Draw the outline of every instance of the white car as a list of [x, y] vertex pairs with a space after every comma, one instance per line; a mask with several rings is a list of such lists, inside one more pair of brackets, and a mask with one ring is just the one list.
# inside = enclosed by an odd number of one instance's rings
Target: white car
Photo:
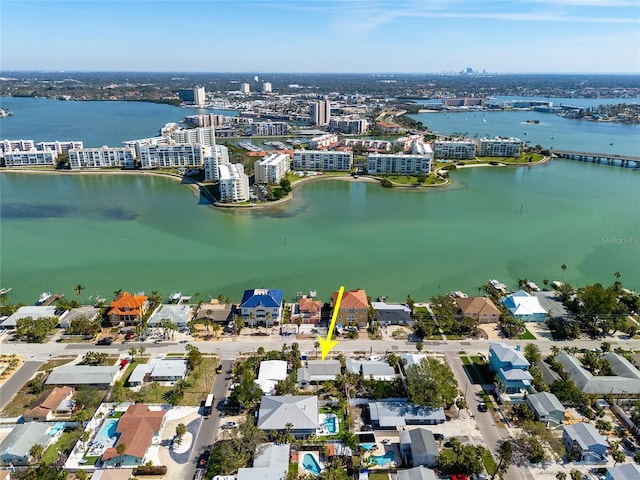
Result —
[[223, 429], [232, 429], [239, 428], [239, 424], [236, 422], [226, 422], [220, 427]]

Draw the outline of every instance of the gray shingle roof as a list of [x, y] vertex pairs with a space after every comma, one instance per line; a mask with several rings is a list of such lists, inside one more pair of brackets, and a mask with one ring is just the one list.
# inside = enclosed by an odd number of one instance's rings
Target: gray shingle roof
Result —
[[553, 412], [565, 412], [565, 408], [554, 394], [547, 392], [539, 392], [539, 393], [527, 395], [527, 399], [530, 403], [532, 408], [537, 412], [539, 416], [543, 417]]
[[159, 325], [163, 319], [169, 319], [173, 325], [186, 325], [189, 320], [190, 310], [190, 306], [183, 304], [175, 305], [177, 304], [163, 304], [158, 307], [148, 320], [148, 325]]
[[422, 428], [417, 428], [409, 431], [409, 435], [411, 444], [411, 451], [414, 457], [426, 454], [438, 456], [439, 452], [438, 447], [432, 432], [430, 430]]
[[502, 342], [490, 342], [490, 351], [494, 352], [495, 356], [499, 359], [501, 363], [510, 363], [514, 367], [522, 366], [529, 367], [530, 363], [526, 359], [523, 353], [519, 350], [508, 346]]
[[0, 456], [9, 455], [19, 457], [28, 457], [30, 448], [36, 444], [44, 445], [45, 449], [48, 445], [50, 438], [47, 433], [51, 426], [50, 424], [35, 422], [30, 422], [23, 424], [17, 425], [0, 444]]
[[266, 430], [285, 430], [288, 423], [292, 424], [294, 430], [301, 429], [299, 430], [317, 429], [319, 425], [318, 404], [318, 400], [316, 396], [263, 396], [261, 401], [257, 426], [261, 429]]
[[346, 363], [346, 368], [347, 370], [357, 374], [361, 374], [367, 378], [371, 376], [378, 377], [394, 376], [395, 372], [393, 368], [385, 362], [369, 360], [358, 360], [347, 358]]
[[564, 429], [571, 439], [579, 445], [582, 450], [589, 450], [590, 447], [594, 445], [601, 445], [608, 446], [606, 439], [601, 435], [593, 425], [580, 422], [575, 424], [565, 426]]
[[632, 463], [622, 464], [622, 465], [607, 467], [607, 478], [611, 477], [611, 480], [638, 480], [640, 477], [640, 466], [636, 464]]
[[576, 357], [570, 355], [565, 352], [561, 352], [555, 357], [561, 364], [565, 372], [569, 377], [584, 393], [617, 394], [627, 393], [632, 394], [640, 393], [640, 372], [624, 358], [613, 352], [610, 352], [602, 356], [609, 361], [613, 370], [618, 375], [614, 376], [594, 376], [584, 367]]
[[119, 370], [119, 366], [99, 366], [77, 365], [62, 366], [53, 370], [45, 382], [48, 385], [84, 385], [111, 384], [115, 378]]
[[436, 480], [437, 478], [434, 471], [423, 466], [419, 466], [406, 470], [399, 470], [397, 473], [397, 480]]
[[408, 423], [418, 424], [437, 423], [444, 423], [446, 419], [443, 408], [435, 408], [419, 406], [407, 401], [380, 401], [369, 403], [370, 416], [372, 421], [377, 421], [381, 427], [402, 426]]

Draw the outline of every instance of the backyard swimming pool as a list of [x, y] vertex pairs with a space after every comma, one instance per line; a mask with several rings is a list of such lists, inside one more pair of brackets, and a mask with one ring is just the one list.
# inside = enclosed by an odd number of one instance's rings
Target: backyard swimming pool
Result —
[[387, 464], [388, 463], [393, 462], [395, 455], [393, 451], [389, 451], [384, 454], [385, 455], [379, 456], [371, 456], [371, 460], [377, 465], [379, 466], [383, 466]]
[[105, 422], [103, 427], [99, 433], [96, 437], [96, 442], [104, 444], [108, 441], [112, 439], [116, 436], [116, 432], [118, 420], [116, 419], [110, 419]]
[[324, 420], [324, 424], [327, 430], [330, 434], [334, 434], [337, 433], [337, 419], [335, 415], [327, 415]]
[[320, 466], [314, 456], [308, 453], [303, 456], [303, 467], [314, 475], [319, 475], [321, 470]]

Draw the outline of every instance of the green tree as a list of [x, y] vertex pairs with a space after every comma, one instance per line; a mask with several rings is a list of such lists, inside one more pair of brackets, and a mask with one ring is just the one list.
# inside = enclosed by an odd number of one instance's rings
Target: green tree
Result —
[[82, 293], [82, 291], [86, 289], [86, 287], [80, 284], [76, 284], [73, 288], [78, 298], [79, 299]]
[[34, 459], [36, 463], [40, 461], [41, 460], [44, 453], [44, 446], [40, 444], [35, 444], [30, 447], [29, 452], [30, 457]]
[[524, 355], [527, 360], [531, 365], [535, 365], [539, 363], [541, 356], [539, 348], [536, 344], [528, 343], [524, 349]]
[[624, 451], [618, 448], [612, 452], [612, 459], [615, 461], [614, 466], [618, 464], [616, 463], [624, 462], [626, 458], [626, 455]]
[[176, 427], [175, 432], [177, 437], [181, 439], [187, 432], [187, 428], [185, 424], [183, 423], [179, 423]]
[[566, 270], [567, 270], [567, 266], [566, 264], [562, 264], [560, 268], [561, 268], [562, 271], [561, 276], [561, 283], [563, 280], [563, 276]]
[[453, 374], [448, 366], [434, 358], [426, 357], [418, 363], [412, 365], [406, 369], [406, 379], [407, 389], [410, 399], [418, 405], [434, 407], [443, 407], [452, 405], [458, 394], [458, 384]]
[[126, 444], [122, 443], [118, 443], [120, 444], [116, 445], [116, 451], [117, 453], [120, 457], [120, 464], [122, 464], [123, 457], [125, 452], [126, 452], [127, 447]]
[[566, 480], [567, 476], [568, 475], [564, 472], [560, 471], [556, 473], [556, 479], [559, 480]]
[[513, 457], [512, 446], [511, 441], [505, 439], [498, 448], [498, 463], [494, 472], [491, 478], [494, 479], [498, 476], [501, 478], [506, 472], [511, 464]]

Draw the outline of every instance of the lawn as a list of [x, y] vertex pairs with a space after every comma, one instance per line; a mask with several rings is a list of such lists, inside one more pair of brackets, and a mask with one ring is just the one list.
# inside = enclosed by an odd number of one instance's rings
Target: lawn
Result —
[[368, 478], [370, 479], [368, 480], [389, 480], [389, 474], [385, 473], [375, 472], [377, 473], [370, 473]]
[[525, 328], [525, 332], [517, 336], [521, 340], [535, 340], [536, 338], [529, 330]]
[[491, 452], [487, 449], [483, 447], [482, 457], [483, 463], [487, 472], [490, 476], [494, 474], [496, 468], [496, 464], [495, 461], [492, 456]]
[[70, 362], [77, 357], [69, 357], [67, 358], [57, 358], [51, 359], [43, 363], [40, 367], [38, 371], [45, 371], [53, 369], [59, 366], [64, 365]]
[[65, 430], [61, 436], [57, 443], [49, 446], [42, 457], [42, 463], [46, 465], [52, 464], [58, 457], [58, 451], [68, 453], [70, 453], [80, 437], [82, 433], [82, 429], [75, 429]]

